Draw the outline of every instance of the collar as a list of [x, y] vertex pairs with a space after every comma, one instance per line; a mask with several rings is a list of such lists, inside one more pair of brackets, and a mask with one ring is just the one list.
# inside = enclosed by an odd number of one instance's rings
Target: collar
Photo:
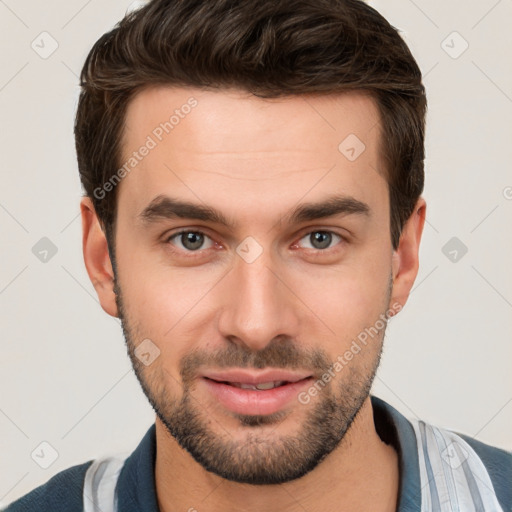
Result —
[[399, 489], [399, 494], [397, 502], [397, 512], [421, 512], [421, 495], [420, 478], [417, 442], [414, 428], [408, 419], [394, 408], [383, 400], [371, 395], [371, 399], [374, 417], [375, 428], [379, 436], [384, 442], [393, 446], [398, 454], [400, 478]]
[[[380, 398], [370, 395], [374, 416], [376, 431], [383, 441], [393, 446], [398, 453], [400, 474], [399, 494], [397, 512], [419, 512], [421, 507], [421, 493], [419, 467], [416, 437], [412, 424], [399, 412]], [[122, 469], [117, 483], [118, 507], [125, 512], [159, 512], [156, 494], [155, 477], [154, 472], [156, 457], [156, 428], [154, 423], [146, 433], [136, 449], [127, 459]]]

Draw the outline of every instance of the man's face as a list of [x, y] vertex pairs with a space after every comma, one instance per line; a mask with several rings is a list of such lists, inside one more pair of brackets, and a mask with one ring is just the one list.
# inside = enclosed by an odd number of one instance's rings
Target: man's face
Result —
[[[390, 240], [388, 187], [379, 150], [380, 127], [377, 106], [364, 94], [264, 100], [236, 91], [207, 92], [194, 89], [157, 88], [141, 92], [128, 106], [123, 147], [123, 163], [143, 145], [153, 146], [119, 184], [116, 242], [118, 308], [134, 369], [160, 420], [183, 448], [207, 469], [229, 480], [257, 484], [280, 483], [303, 476], [338, 446], [367, 397], [379, 362], [384, 332], [382, 317], [390, 307], [393, 253]], [[288, 382], [273, 390], [241, 389], [237, 383], [251, 380]], [[200, 218], [182, 206], [176, 209], [176, 201], [204, 208]], [[178, 109], [168, 134], [160, 126]], [[372, 333], [362, 344], [361, 332]], [[175, 202], [161, 206], [166, 196]], [[331, 367], [331, 379], [321, 378]], [[216, 211], [215, 218], [204, 213]]]

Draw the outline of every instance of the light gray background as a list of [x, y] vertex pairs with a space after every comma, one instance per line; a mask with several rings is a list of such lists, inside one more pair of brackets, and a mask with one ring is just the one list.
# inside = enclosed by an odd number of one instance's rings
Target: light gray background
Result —
[[[155, 418], [131, 370], [119, 322], [102, 312], [82, 261], [79, 209], [80, 190], [72, 130], [79, 72], [91, 44], [122, 17], [131, 1], [111, 0], [0, 0], [0, 31], [2, 54], [0, 74], [0, 104], [2, 112], [0, 214], [1, 240], [0, 292], [1, 328], [0, 415], [0, 502], [8, 503], [68, 467], [108, 453], [132, 451]], [[407, 306], [388, 327], [383, 360], [373, 391], [405, 414], [465, 433], [491, 444], [512, 449], [511, 333], [512, 329], [512, 177], [511, 170], [512, 154], [512, 1], [376, 0], [369, 2], [403, 33], [424, 73], [429, 102], [425, 195], [428, 205], [419, 276]], [[50, 238], [58, 252], [44, 264], [31, 250], [42, 237]], [[453, 263], [441, 250], [455, 236], [469, 249]], [[40, 463], [51, 462], [51, 449], [39, 444], [45, 440], [58, 452], [58, 458], [45, 470], [30, 457], [34, 449]], [[51, 41], [44, 31], [59, 43], [56, 51], [45, 60], [31, 48], [32, 41], [40, 52], [51, 50]]]

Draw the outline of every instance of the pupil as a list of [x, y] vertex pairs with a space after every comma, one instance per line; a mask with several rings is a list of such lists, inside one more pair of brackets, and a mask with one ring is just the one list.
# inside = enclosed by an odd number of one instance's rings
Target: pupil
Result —
[[182, 234], [182, 243], [185, 248], [192, 250], [197, 249], [201, 247], [203, 243], [203, 235], [198, 233], [193, 232], [190, 232]]
[[326, 232], [319, 231], [311, 234], [310, 236], [311, 242], [314, 247], [318, 249], [324, 249], [330, 246], [332, 238], [331, 234]]

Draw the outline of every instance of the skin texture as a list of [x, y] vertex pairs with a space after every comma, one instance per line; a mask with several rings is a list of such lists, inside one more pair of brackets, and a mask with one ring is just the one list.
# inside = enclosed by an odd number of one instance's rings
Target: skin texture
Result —
[[[399, 477], [397, 453], [380, 439], [375, 429], [369, 391], [380, 359], [385, 328], [380, 330], [307, 405], [293, 399], [277, 413], [269, 415], [240, 415], [228, 410], [215, 400], [201, 377], [202, 371], [223, 368], [275, 368], [303, 370], [317, 378], [349, 349], [353, 340], [390, 310], [397, 311], [405, 304], [418, 270], [418, 254], [426, 207], [421, 197], [402, 232], [400, 246], [394, 252], [390, 239], [388, 187], [379, 148], [381, 134], [378, 111], [374, 100], [359, 91], [332, 96], [291, 97], [266, 100], [235, 90], [212, 91], [161, 87], [143, 90], [129, 104], [123, 143], [125, 162], [170, 115], [193, 97], [198, 104], [174, 126], [119, 184], [116, 236], [116, 275], [109, 257], [106, 240], [89, 197], [81, 201], [84, 259], [104, 311], [122, 319], [128, 351], [141, 386], [156, 412], [157, 452], [155, 475], [159, 508], [165, 512], [175, 510], [221, 511], [356, 510], [392, 511], [396, 508]], [[160, 194], [218, 210], [233, 226], [187, 218], [162, 219], [146, 223], [139, 214]], [[344, 214], [290, 224], [287, 217], [299, 204], [324, 202], [334, 194], [348, 196], [368, 205], [368, 214]], [[352, 162], [337, 147], [351, 133], [365, 144], [365, 150]], [[135, 348], [146, 338], [161, 352], [147, 367], [136, 357]], [[169, 238], [184, 229], [206, 234], [195, 251], [180, 236]], [[251, 250], [262, 252], [250, 263], [236, 251], [251, 236]], [[334, 233], [320, 249], [310, 234]]]

